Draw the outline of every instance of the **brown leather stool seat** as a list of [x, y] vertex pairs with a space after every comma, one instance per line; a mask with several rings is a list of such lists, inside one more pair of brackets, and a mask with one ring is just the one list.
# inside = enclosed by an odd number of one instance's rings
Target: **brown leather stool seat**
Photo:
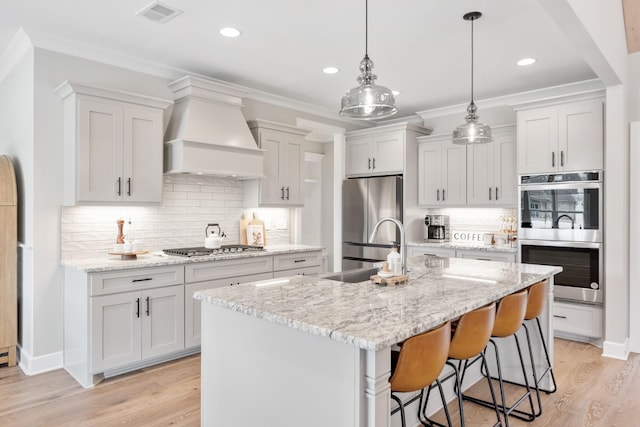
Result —
[[[499, 405], [503, 412], [506, 426], [508, 427], [509, 423], [509, 415], [528, 421], [535, 419], [533, 401], [529, 388], [527, 376], [518, 337], [516, 333], [520, 328], [524, 320], [526, 312], [528, 296], [528, 290], [524, 289], [515, 293], [509, 295], [501, 299], [497, 306], [496, 317], [492, 333], [492, 337], [489, 341], [492, 345], [495, 352], [501, 398], [501, 405]], [[499, 351], [494, 338], [507, 338], [513, 336], [514, 338], [519, 358], [526, 391], [517, 401], [510, 406], [506, 403], [503, 378]], [[479, 399], [463, 394], [463, 399], [489, 407], [493, 407], [493, 403]], [[515, 409], [528, 398], [531, 412], [526, 412]], [[491, 378], [488, 371], [482, 372], [486, 377]]]
[[[540, 389], [539, 384], [547, 374], [550, 374], [551, 382], [551, 388], [548, 390], [542, 390], [548, 393], [553, 393], [557, 390], [556, 382], [540, 322], [540, 316], [544, 310], [546, 304], [548, 289], [548, 280], [536, 283], [528, 288], [528, 302], [523, 325], [526, 335], [532, 369], [532, 373], [538, 406], [538, 410], [535, 414], [536, 418], [542, 414], [542, 404], [540, 396]], [[537, 377], [536, 366], [529, 330], [526, 321], [535, 320], [547, 365], [541, 375]]]
[[[404, 341], [399, 352], [392, 352], [392, 367], [390, 380], [391, 398], [398, 403], [399, 407], [392, 411], [392, 415], [400, 410], [402, 425], [406, 427], [404, 406], [418, 399], [422, 399], [424, 388], [428, 387], [437, 380], [446, 362], [449, 349], [451, 331], [450, 322], [446, 322], [441, 326], [421, 334], [412, 337]], [[400, 392], [413, 392], [420, 391], [420, 393], [408, 401], [403, 403], [395, 393]]]
[[[440, 381], [443, 382], [455, 377], [455, 386], [453, 390], [457, 393], [461, 426], [464, 426], [464, 414], [461, 389], [462, 380], [459, 375], [460, 367], [463, 362], [475, 357], [480, 357], [484, 368], [488, 369], [483, 353], [490, 338], [494, 325], [496, 309], [496, 304], [492, 303], [486, 306], [479, 308], [465, 314], [456, 322], [452, 323], [452, 328], [455, 326], [451, 339], [448, 355], [449, 361], [446, 362], [454, 371]], [[497, 419], [499, 425], [500, 419], [491, 380], [487, 378], [493, 400]], [[434, 425], [441, 425], [427, 417], [426, 410], [429, 395], [429, 391], [422, 410], [424, 419]], [[444, 410], [449, 426], [453, 425], [446, 404]], [[458, 360], [458, 368], [450, 361]]]

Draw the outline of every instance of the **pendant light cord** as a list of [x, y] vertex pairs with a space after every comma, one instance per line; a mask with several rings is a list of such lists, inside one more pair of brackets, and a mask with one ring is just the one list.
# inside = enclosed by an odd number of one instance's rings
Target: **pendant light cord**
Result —
[[368, 58], [368, 0], [365, 0], [365, 58]]
[[473, 34], [474, 20], [476, 19], [471, 19], [471, 103], [474, 103], [474, 90], [473, 86], [474, 80], [473, 76], [474, 72], [474, 32]]

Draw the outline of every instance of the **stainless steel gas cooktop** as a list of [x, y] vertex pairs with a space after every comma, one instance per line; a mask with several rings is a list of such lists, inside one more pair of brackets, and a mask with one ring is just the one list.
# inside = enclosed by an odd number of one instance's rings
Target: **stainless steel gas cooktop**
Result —
[[203, 247], [173, 248], [175, 249], [163, 249], [163, 252], [168, 255], [180, 256], [187, 257], [204, 256], [224, 254], [245, 252], [246, 251], [261, 251], [265, 249], [261, 246], [258, 246], [235, 244], [223, 245], [217, 249], [211, 249]]

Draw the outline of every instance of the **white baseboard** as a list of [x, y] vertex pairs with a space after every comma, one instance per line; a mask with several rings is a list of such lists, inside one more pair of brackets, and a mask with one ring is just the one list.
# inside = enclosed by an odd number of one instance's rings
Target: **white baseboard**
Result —
[[63, 355], [62, 351], [41, 356], [33, 357], [21, 348], [19, 348], [19, 366], [26, 375], [34, 375], [43, 373], [62, 368], [63, 366]]
[[626, 338], [623, 343], [619, 343], [608, 341], [604, 341], [603, 346], [603, 356], [621, 360], [627, 360], [629, 353], [629, 338]]

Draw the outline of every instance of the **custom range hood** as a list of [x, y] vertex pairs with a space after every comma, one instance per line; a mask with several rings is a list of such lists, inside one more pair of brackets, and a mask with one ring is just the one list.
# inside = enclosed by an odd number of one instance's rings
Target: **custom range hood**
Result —
[[242, 103], [242, 96], [249, 93], [219, 83], [186, 75], [168, 85], [174, 93], [175, 105], [165, 134], [164, 155], [164, 173], [169, 174], [196, 174], [222, 176], [241, 178], [257, 178], [263, 176], [263, 150], [258, 148], [241, 111]]

